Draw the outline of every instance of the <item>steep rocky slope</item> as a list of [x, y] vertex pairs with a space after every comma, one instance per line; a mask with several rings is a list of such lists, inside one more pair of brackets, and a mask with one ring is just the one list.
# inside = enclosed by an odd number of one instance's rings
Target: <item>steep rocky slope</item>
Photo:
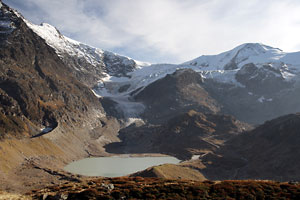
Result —
[[[64, 124], [81, 126], [85, 115], [93, 114], [95, 121], [98, 114], [99, 116], [104, 113], [101, 105], [91, 90], [71, 76], [71, 72], [63, 63], [52, 48], [48, 46], [45, 42], [28, 27], [21, 18], [16, 15], [13, 10], [3, 5], [0, 11], [2, 21], [10, 21], [11, 30], [2, 34], [0, 39], [1, 43], [0, 53], [1, 59], [0, 63], [1, 71], [0, 81], [1, 101], [1, 130], [2, 128], [1, 137], [5, 137], [6, 134], [14, 134], [19, 137], [28, 136], [32, 136], [39, 133], [40, 129], [44, 127], [49, 127], [54, 128], [60, 124]], [[18, 124], [13, 132], [14, 124]]]
[[193, 70], [189, 69], [178, 70], [170, 75], [166, 75], [165, 77], [154, 82], [145, 87], [144, 89], [134, 96], [135, 100], [143, 103], [147, 106], [142, 116], [146, 119], [152, 123], [160, 123], [169, 119], [181, 113], [187, 112], [192, 109], [203, 112], [207, 112], [216, 113], [220, 111], [220, 105], [209, 94], [203, 87], [203, 80], [201, 76]]
[[227, 83], [220, 83], [213, 79], [209, 79], [204, 83], [204, 87], [212, 97], [223, 105], [223, 112], [235, 116], [240, 120], [255, 124], [260, 124], [267, 120], [269, 120], [279, 116], [295, 112], [300, 110], [299, 104], [297, 103], [300, 98], [299, 93], [300, 88], [299, 85], [299, 74], [293, 76], [293, 79], [289, 80], [281, 74], [282, 70], [273, 66], [270, 64], [265, 64], [260, 67], [252, 63], [250, 63], [242, 66], [233, 77], [241, 86], [237, 87]]
[[[247, 43], [239, 46], [231, 50], [215, 56], [202, 56], [195, 60], [178, 65], [163, 64], [159, 64], [143, 67], [128, 73], [128, 77], [110, 77], [99, 82], [98, 87], [95, 87], [95, 92], [101, 96], [105, 96], [115, 101], [120, 106], [122, 111], [128, 110], [128, 107], [124, 106], [124, 101], [119, 101], [120, 98], [128, 99], [126, 103], [136, 103], [143, 102], [145, 106], [144, 110], [138, 107], [139, 111], [137, 116], [145, 117], [153, 113], [164, 116], [172, 115], [177, 108], [179, 112], [185, 107], [208, 111], [219, 112], [232, 115], [238, 119], [253, 124], [260, 124], [267, 120], [286, 114], [300, 110], [299, 104], [297, 103], [300, 98], [299, 93], [300, 86], [299, 81], [300, 65], [299, 52], [293, 53], [286, 53], [279, 49], [256, 43]], [[189, 80], [185, 82], [175, 80], [187, 75], [180, 76], [179, 70], [190, 69], [200, 74], [197, 76], [190, 71]], [[162, 101], [164, 106], [157, 105], [157, 101]], [[166, 105], [167, 101], [171, 105]], [[179, 93], [182, 97], [178, 98]], [[135, 110], [130, 107], [131, 111]]]
[[73, 40], [63, 35], [54, 27], [49, 24], [45, 23], [38, 26], [33, 24], [26, 20], [25, 19], [26, 24], [36, 33], [45, 40], [47, 44], [54, 48], [58, 55], [70, 70], [73, 75], [80, 81], [91, 87], [97, 84], [98, 81], [108, 76], [113, 76], [120, 77], [127, 76], [126, 73], [131, 72], [142, 65], [148, 65], [148, 63], [144, 63], [136, 61], [130, 58], [97, 48], [93, 47], [87, 45]]
[[[155, 177], [181, 179], [201, 180], [205, 179], [212, 180], [246, 180], [250, 179], [283, 181], [300, 180], [299, 171], [300, 164], [298, 160], [299, 154], [299, 135], [300, 113], [283, 116], [267, 122], [256, 128], [231, 137], [226, 134], [220, 136], [216, 130], [213, 136], [198, 136], [200, 132], [204, 127], [200, 128], [198, 132], [192, 129], [187, 129], [186, 132], [191, 141], [177, 135], [180, 133], [174, 134], [169, 130], [170, 137], [168, 135], [159, 134], [158, 140], [165, 144], [164, 148], [171, 144], [173, 149], [163, 149], [168, 153], [172, 152], [175, 155], [187, 155], [182, 153], [182, 148], [187, 147], [190, 156], [193, 155], [191, 159], [176, 165], [164, 165], [152, 167], [140, 172], [134, 174], [131, 176]], [[148, 146], [150, 138], [145, 136], [152, 134], [142, 129], [140, 134], [130, 133], [128, 134], [140, 136], [139, 141], [145, 141], [142, 139], [147, 138], [148, 143], [134, 143], [134, 145]], [[123, 145], [129, 144], [125, 137]], [[164, 133], [157, 130], [152, 129], [152, 132]], [[203, 142], [209, 142], [208, 146], [203, 144]], [[124, 145], [123, 150], [129, 150]], [[223, 126], [222, 130], [227, 130]], [[182, 123], [186, 123], [184, 119]], [[194, 138], [197, 134], [198, 138]], [[173, 141], [176, 140], [176, 145]]]
[[300, 113], [283, 116], [267, 122], [253, 130], [247, 133], [238, 136], [227, 142], [225, 146], [217, 151], [215, 155], [208, 155], [202, 159], [202, 163], [208, 167], [202, 171], [208, 179], [269, 179], [282, 181], [289, 180], [300, 180], [299, 173], [299, 169], [300, 165], [298, 157], [300, 156], [299, 147], [299, 137]]
[[106, 145], [106, 149], [108, 152], [121, 153], [157, 153], [157, 152], [169, 154], [185, 160], [191, 158], [193, 154], [199, 155], [214, 151], [222, 146], [224, 142], [236, 135], [250, 128], [250, 126], [237, 120], [230, 116], [211, 114], [204, 114], [193, 111], [188, 112], [174, 117], [162, 125], [147, 125], [138, 126], [134, 124], [120, 131], [119, 136], [121, 142], [113, 143]]
[[[22, 191], [25, 187], [30, 188], [49, 183], [49, 173], [43, 172], [43, 167], [61, 168], [65, 164], [75, 159], [79, 159], [91, 155], [105, 155], [102, 145], [112, 140], [118, 141], [116, 134], [119, 128], [119, 124], [115, 119], [106, 118], [105, 113], [99, 100], [87, 86], [77, 80], [72, 74], [70, 68], [63, 63], [53, 48], [46, 44], [44, 40], [30, 29], [19, 14], [4, 4], [1, 4], [0, 13], [0, 130], [0, 177], [1, 181], [0, 188]], [[29, 163], [33, 162], [42, 169], [37, 170]]]

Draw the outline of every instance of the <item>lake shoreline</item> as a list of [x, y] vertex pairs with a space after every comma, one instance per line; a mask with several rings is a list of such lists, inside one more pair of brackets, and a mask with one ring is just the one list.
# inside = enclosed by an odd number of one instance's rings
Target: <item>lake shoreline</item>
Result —
[[120, 155], [113, 155], [106, 157], [93, 157], [87, 158], [72, 162], [67, 165], [63, 168], [66, 172], [83, 176], [87, 176], [87, 177], [91, 176], [96, 177], [94, 176], [103, 177], [118, 177], [127, 176], [134, 173], [144, 170], [150, 167], [166, 164], [177, 164], [181, 162], [181, 160], [171, 156], [163, 154], [122, 154]]

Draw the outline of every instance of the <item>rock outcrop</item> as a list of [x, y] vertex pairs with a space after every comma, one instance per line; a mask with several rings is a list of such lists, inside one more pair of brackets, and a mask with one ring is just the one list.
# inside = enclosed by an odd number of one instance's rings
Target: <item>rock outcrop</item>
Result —
[[216, 113], [220, 111], [220, 106], [216, 100], [212, 98], [208, 92], [203, 88], [203, 80], [201, 75], [190, 69], [181, 69], [183, 70], [178, 70], [172, 74], [167, 75], [163, 78], [156, 81], [145, 87], [144, 89], [134, 96], [135, 100], [142, 102], [146, 105], [146, 108], [143, 115], [144, 118], [152, 123], [160, 123], [165, 121], [175, 116], [180, 113], [184, 113], [192, 109], [201, 112], [205, 112]]
[[120, 131], [119, 136], [121, 142], [108, 144], [105, 149], [109, 152], [120, 153], [164, 153], [175, 156], [183, 160], [190, 159], [194, 153], [199, 155], [214, 151], [221, 147], [224, 142], [246, 130], [251, 128], [248, 124], [242, 123], [231, 116], [199, 113], [192, 110], [188, 112], [174, 117], [161, 125], [150, 125], [148, 124], [140, 126], [132, 125]]
[[[79, 127], [86, 123], [87, 116], [92, 115], [96, 121], [98, 116], [104, 113], [101, 104], [89, 88], [81, 83], [73, 77], [70, 71], [57, 55], [53, 48], [47, 45], [44, 40], [32, 31], [18, 14], [4, 4], [0, 10], [0, 20], [10, 22], [11, 30], [0, 35], [1, 46], [0, 51], [0, 94], [1, 108], [0, 137], [3, 138], [13, 135], [19, 138], [33, 136], [39, 133], [41, 128], [48, 127], [56, 128], [58, 124]], [[1, 24], [2, 29], [4, 29], [3, 22]]]
[[298, 157], [300, 156], [299, 145], [300, 144], [299, 137], [300, 113], [283, 116], [267, 122], [251, 131], [240, 135], [227, 142], [224, 147], [220, 148], [215, 155], [208, 155], [202, 159], [202, 163], [206, 164], [207, 168], [203, 170], [203, 171], [207, 178], [212, 179], [268, 179], [281, 181], [300, 180], [299, 171], [300, 163]]

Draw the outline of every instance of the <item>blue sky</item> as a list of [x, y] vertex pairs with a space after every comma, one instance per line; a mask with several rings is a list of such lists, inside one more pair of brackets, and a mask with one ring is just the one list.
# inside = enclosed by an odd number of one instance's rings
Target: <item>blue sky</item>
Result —
[[288, 51], [300, 51], [300, 0], [294, 0], [209, 0], [131, 0], [2, 0], [7, 4], [21, 12], [27, 19], [36, 24], [46, 22], [58, 28], [64, 35], [87, 44], [134, 58], [138, 60], [154, 63], [181, 63], [202, 55], [216, 54], [233, 48], [243, 43], [252, 42], [259, 42]]

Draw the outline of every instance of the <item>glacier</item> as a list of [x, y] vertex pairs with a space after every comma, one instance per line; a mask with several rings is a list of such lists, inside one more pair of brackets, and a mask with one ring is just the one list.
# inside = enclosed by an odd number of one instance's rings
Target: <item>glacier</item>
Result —
[[[122, 110], [124, 116], [128, 119], [138, 118], [144, 109], [143, 103], [132, 101], [132, 97], [148, 85], [159, 79], [180, 69], [192, 69], [200, 74], [204, 80], [212, 79], [217, 82], [229, 84], [234, 87], [246, 87], [236, 79], [236, 74], [247, 64], [251, 63], [260, 69], [262, 68], [275, 76], [282, 77], [285, 81], [292, 82], [299, 82], [300, 64], [300, 52], [288, 53], [284, 52], [280, 49], [271, 47], [260, 43], [249, 43], [243, 44], [228, 51], [215, 55], [204, 55], [189, 61], [179, 64], [153, 64], [137, 61], [131, 58], [90, 46], [71, 39], [63, 35], [54, 27], [46, 23], [39, 25], [35, 25], [24, 19], [28, 26], [48, 43], [57, 53], [61, 57], [65, 54], [82, 58], [96, 68], [100, 65], [105, 65], [108, 70], [103, 72], [103, 76], [97, 80], [92, 88], [95, 95], [100, 98], [107, 97], [118, 103], [118, 109]], [[114, 73], [114, 65], [121, 66], [133, 66], [123, 73]], [[268, 99], [259, 98], [258, 102], [268, 102]], [[83, 71], [88, 69], [78, 68], [74, 70], [79, 70]], [[249, 91], [249, 95], [253, 95], [252, 91]], [[105, 63], [105, 59], [110, 61]]]

